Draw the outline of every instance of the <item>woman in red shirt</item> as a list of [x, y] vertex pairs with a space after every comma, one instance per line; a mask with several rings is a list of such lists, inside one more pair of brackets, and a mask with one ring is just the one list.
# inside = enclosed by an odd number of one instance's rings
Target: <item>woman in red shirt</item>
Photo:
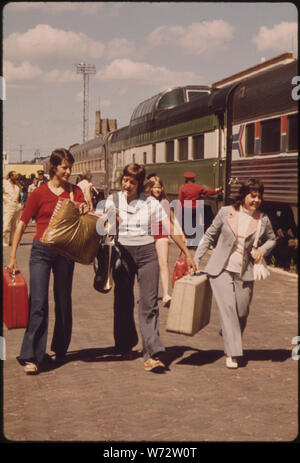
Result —
[[36, 224], [36, 233], [33, 239], [30, 260], [30, 295], [29, 302], [30, 306], [28, 327], [25, 332], [20, 355], [18, 359], [21, 364], [25, 365], [24, 370], [27, 374], [35, 374], [39, 372], [39, 367], [46, 353], [48, 325], [48, 294], [51, 268], [54, 276], [55, 324], [51, 348], [55, 353], [57, 359], [63, 357], [67, 351], [71, 339], [72, 327], [72, 306], [71, 295], [74, 266], [74, 261], [66, 258], [44, 244], [40, 240], [49, 223], [53, 212], [59, 199], [71, 198], [77, 203], [81, 213], [87, 212], [87, 207], [81, 189], [69, 183], [69, 179], [74, 159], [71, 153], [67, 150], [62, 148], [52, 152], [50, 159], [50, 180], [34, 190], [27, 202], [14, 235], [11, 251], [7, 267], [10, 271], [17, 270], [16, 254], [19, 243], [31, 218], [35, 216]]

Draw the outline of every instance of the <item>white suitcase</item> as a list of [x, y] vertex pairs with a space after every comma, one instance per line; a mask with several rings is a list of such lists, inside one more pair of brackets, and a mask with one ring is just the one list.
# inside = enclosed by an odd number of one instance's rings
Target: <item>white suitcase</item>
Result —
[[212, 291], [206, 274], [201, 274], [199, 275], [188, 275], [176, 281], [172, 295], [172, 299], [168, 315], [166, 330], [169, 331], [192, 336], [203, 328], [209, 323], [211, 310], [212, 298]]

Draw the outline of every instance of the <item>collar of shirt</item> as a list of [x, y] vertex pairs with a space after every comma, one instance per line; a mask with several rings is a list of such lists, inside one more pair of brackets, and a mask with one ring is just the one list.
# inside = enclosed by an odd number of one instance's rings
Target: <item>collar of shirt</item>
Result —
[[148, 197], [145, 193], [141, 193], [139, 197], [128, 204], [127, 201], [126, 195], [122, 192], [120, 192], [119, 205], [119, 209], [127, 212], [128, 213], [133, 214], [137, 213], [140, 209], [146, 206], [146, 201]]

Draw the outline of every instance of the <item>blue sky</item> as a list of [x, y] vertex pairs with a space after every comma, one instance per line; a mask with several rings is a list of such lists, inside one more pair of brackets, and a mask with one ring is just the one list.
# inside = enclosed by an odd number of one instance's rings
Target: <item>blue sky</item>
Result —
[[22, 148], [22, 159], [32, 159], [36, 149], [44, 156], [50, 154], [53, 149], [82, 141], [82, 99], [83, 81], [82, 76], [76, 74], [75, 63], [95, 64], [97, 73], [90, 77], [89, 94], [89, 139], [94, 137], [95, 111], [100, 108], [102, 117], [117, 118], [118, 128], [127, 125], [132, 112], [139, 102], [171, 86], [193, 84], [209, 84], [287, 51], [297, 52], [297, 10], [294, 4], [289, 2], [268, 3], [186, 2], [182, 3], [118, 2], [11, 2], [3, 8], [3, 73], [6, 80], [6, 99], [3, 104], [4, 133], [3, 137], [4, 149], [9, 152], [11, 162], [20, 160], [20, 144]]

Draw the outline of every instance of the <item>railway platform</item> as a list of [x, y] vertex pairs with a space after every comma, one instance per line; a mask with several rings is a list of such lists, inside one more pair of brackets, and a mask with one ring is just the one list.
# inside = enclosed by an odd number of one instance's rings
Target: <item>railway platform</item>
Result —
[[[245, 365], [237, 370], [226, 369], [217, 311], [213, 301], [210, 325], [192, 337], [166, 332], [167, 309], [160, 304], [160, 332], [167, 351], [170, 370], [163, 374], [144, 371], [140, 343], [135, 349], [135, 358], [130, 361], [123, 360], [113, 352], [113, 291], [105, 295], [93, 290], [93, 267], [76, 264], [73, 287], [73, 334], [71, 344], [65, 360], [58, 364], [49, 360], [38, 376], [27, 376], [17, 361], [24, 330], [7, 330], [4, 324], [2, 333], [6, 348], [6, 359], [2, 361], [3, 371], [3, 403], [2, 418], [4, 443], [19, 445], [23, 443], [67, 443], [94, 444], [95, 456], [102, 461], [106, 456], [114, 457], [117, 461], [138, 460], [137, 455], [119, 452], [145, 446], [143, 458], [151, 460], [148, 449], [189, 448], [189, 461], [200, 461], [201, 446], [205, 443], [222, 443], [293, 442], [298, 436], [298, 340], [298, 276], [278, 270], [272, 270], [270, 279], [256, 282], [248, 324], [244, 336]], [[28, 282], [28, 264], [34, 228], [31, 224], [23, 236], [17, 257], [19, 266]], [[53, 329], [53, 299], [51, 278], [50, 287], [50, 315], [48, 345], [48, 354], [53, 355], [49, 348]], [[179, 252], [174, 244], [170, 244], [170, 257], [169, 264], [171, 272]], [[4, 248], [3, 265], [7, 262], [9, 248]], [[138, 289], [136, 284], [136, 300], [138, 300]]]

